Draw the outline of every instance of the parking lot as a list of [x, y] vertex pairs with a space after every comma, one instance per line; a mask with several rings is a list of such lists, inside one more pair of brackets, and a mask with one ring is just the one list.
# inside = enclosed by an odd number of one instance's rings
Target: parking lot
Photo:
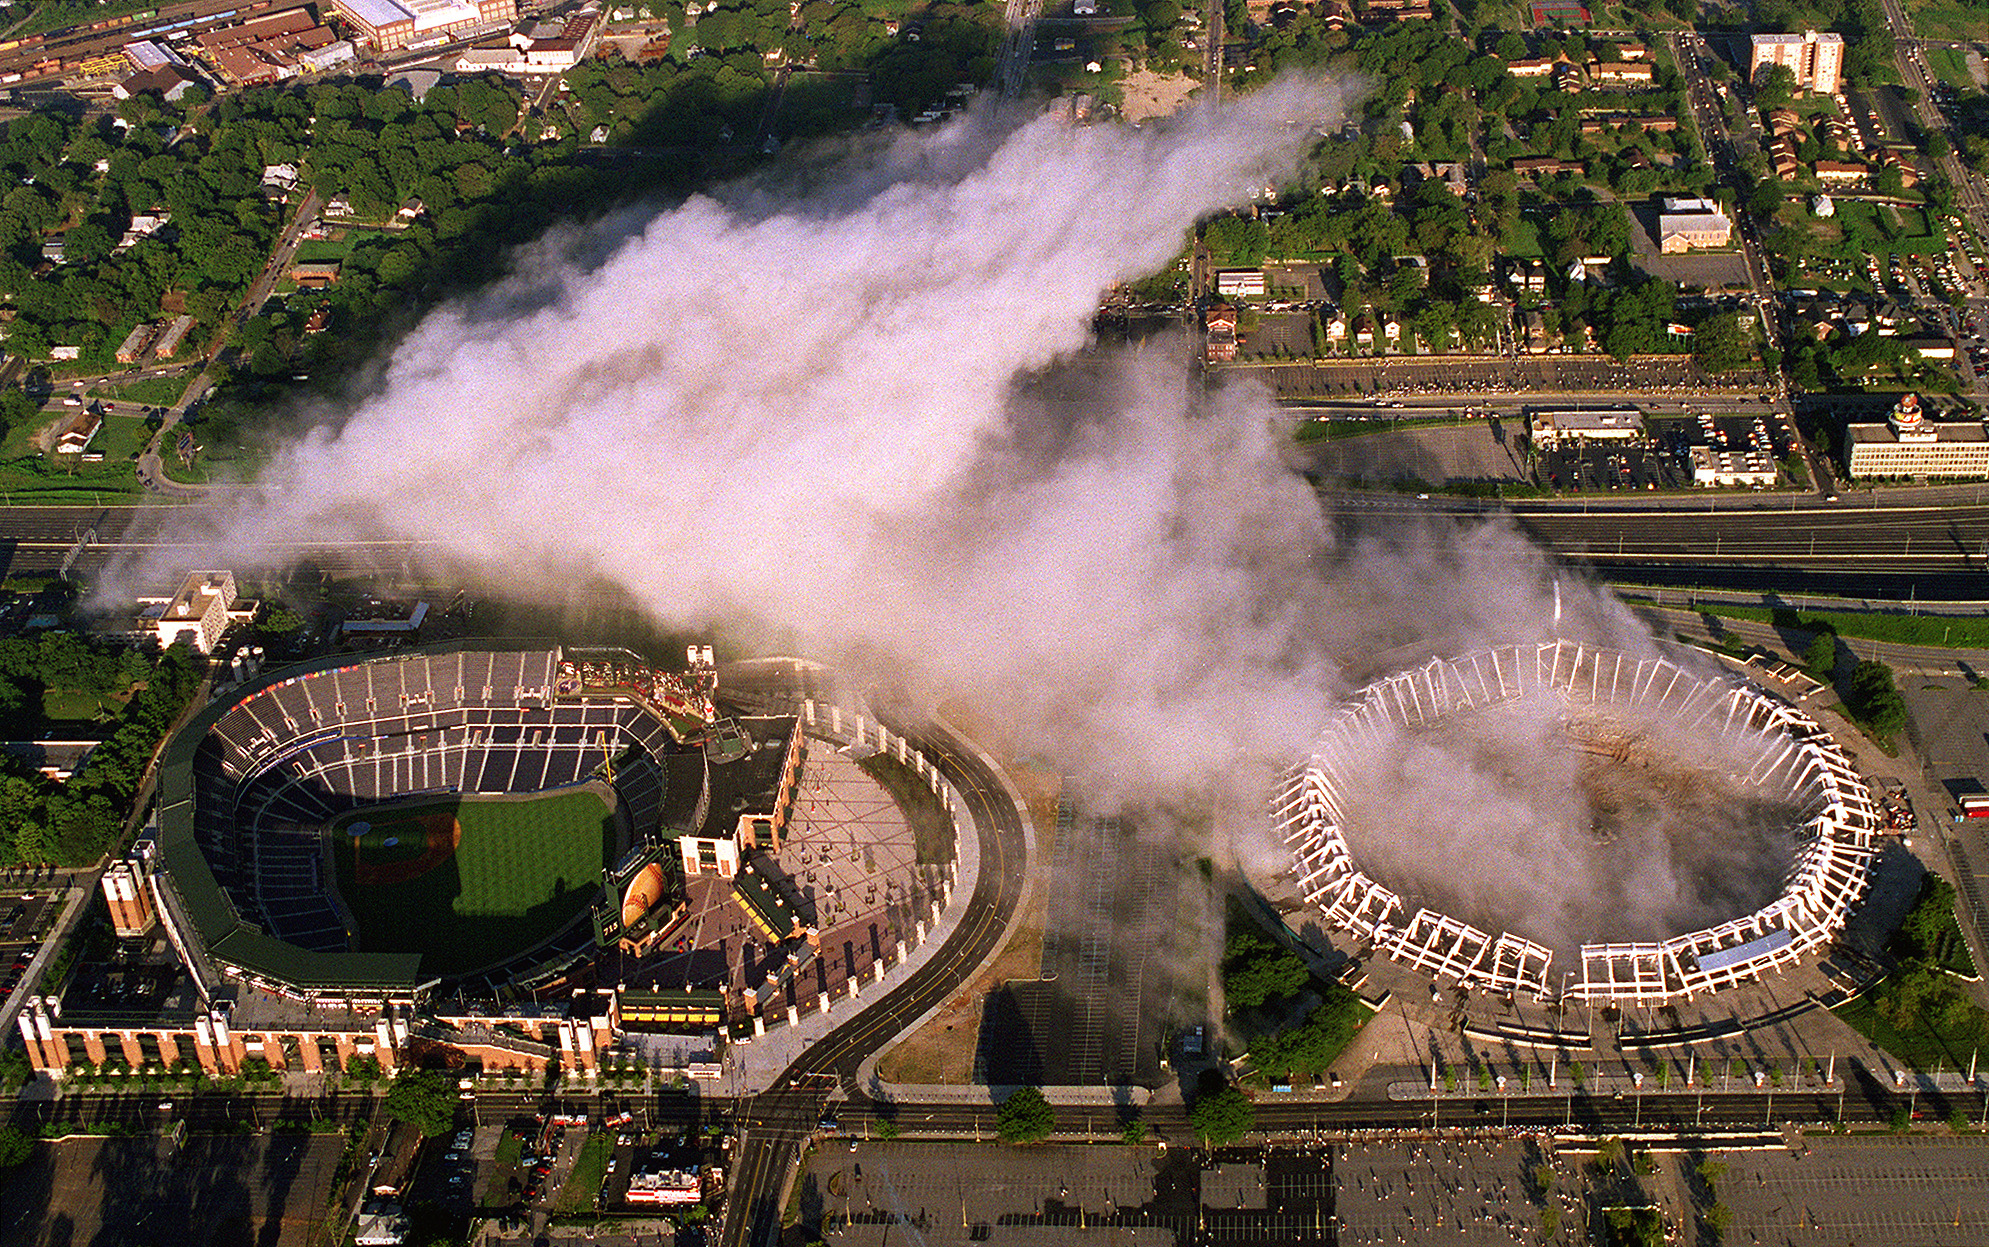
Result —
[[38, 1147], [27, 1163], [0, 1176], [0, 1247], [41, 1247], [60, 1244], [195, 1244], [252, 1243], [273, 1247], [304, 1247], [321, 1227], [343, 1143], [339, 1136], [283, 1133], [250, 1137], [190, 1135], [178, 1145], [170, 1138], [76, 1138]]
[[1622, 490], [1669, 490], [1695, 487], [1690, 452], [1699, 446], [1730, 453], [1764, 448], [1777, 461], [1791, 452], [1784, 427], [1755, 415], [1718, 415], [1708, 414], [1685, 417], [1646, 417], [1644, 438], [1629, 441], [1574, 443], [1543, 450], [1539, 458], [1538, 483], [1549, 488], [1572, 492]]
[[1473, 420], [1463, 425], [1429, 425], [1391, 429], [1387, 420], [1374, 420], [1374, 432], [1304, 446], [1304, 466], [1310, 471], [1331, 480], [1381, 482], [1408, 480], [1437, 484], [1447, 481], [1525, 481], [1528, 474], [1519, 440], [1520, 421], [1510, 419]]
[[22, 981], [29, 966], [58, 921], [67, 891], [47, 885], [17, 885], [0, 888], [0, 1003], [7, 1001]]
[[1690, 356], [1636, 357], [1622, 364], [1607, 355], [1465, 355], [1459, 354], [1323, 360], [1247, 366], [1224, 370], [1232, 375], [1257, 379], [1281, 399], [1322, 398], [1371, 394], [1485, 395], [1512, 393], [1664, 393], [1670, 397], [1767, 390], [1772, 382], [1759, 370], [1740, 370], [1711, 376], [1699, 369]]

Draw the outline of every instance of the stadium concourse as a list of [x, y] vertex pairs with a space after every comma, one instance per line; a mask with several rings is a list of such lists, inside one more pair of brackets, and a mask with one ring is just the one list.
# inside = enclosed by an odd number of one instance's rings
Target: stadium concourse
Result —
[[120, 961], [148, 990], [28, 1002], [20, 1026], [36, 1069], [195, 1067], [223, 1076], [258, 1058], [279, 1071], [326, 1072], [370, 1056], [389, 1072], [411, 1057], [473, 1071], [592, 1073], [605, 1065], [638, 1065], [715, 1078], [718, 1048], [821, 1013], [905, 963], [942, 914], [957, 872], [956, 795], [919, 751], [876, 720], [804, 699], [791, 714], [724, 715], [710, 648], [692, 646], [685, 671], [662, 671], [630, 653], [467, 642], [363, 658], [344, 657], [262, 675], [220, 697], [175, 734], [162, 755], [156, 824], [103, 879]]
[[[1589, 1005], [1650, 1007], [1699, 998], [1779, 974], [1828, 947], [1863, 894], [1882, 825], [1867, 788], [1835, 742], [1815, 721], [1781, 700], [1737, 680], [1699, 677], [1665, 659], [1633, 657], [1608, 649], [1561, 640], [1475, 652], [1382, 678], [1356, 695], [1318, 738], [1308, 759], [1289, 772], [1274, 802], [1273, 818], [1289, 851], [1299, 894], [1336, 929], [1426, 976], [1499, 996], [1578, 1001]], [[1652, 942], [1583, 944], [1579, 964], [1556, 984], [1551, 950], [1509, 931], [1495, 934], [1426, 907], [1406, 915], [1400, 895], [1364, 872], [1346, 844], [1343, 792], [1355, 791], [1374, 752], [1399, 729], [1419, 728], [1459, 711], [1505, 703], [1539, 692], [1594, 707], [1620, 706], [1731, 740], [1747, 752], [1736, 764], [1745, 787], [1786, 797], [1802, 812], [1795, 855], [1778, 896], [1755, 911], [1717, 925]]]

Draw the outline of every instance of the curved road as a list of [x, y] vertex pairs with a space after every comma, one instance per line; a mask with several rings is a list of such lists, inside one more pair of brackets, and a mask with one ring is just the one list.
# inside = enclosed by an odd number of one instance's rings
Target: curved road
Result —
[[972, 976], [1004, 935], [1020, 898], [1026, 864], [1021, 813], [1003, 790], [997, 777], [951, 734], [935, 727], [906, 735], [937, 764], [965, 801], [979, 830], [981, 865], [973, 894], [965, 900], [964, 918], [935, 954], [877, 1002], [811, 1046], [768, 1089], [738, 1106], [738, 1139], [720, 1242], [723, 1247], [763, 1247], [777, 1239], [781, 1218], [780, 1193], [788, 1172], [798, 1158], [800, 1142], [816, 1129], [831, 1092], [839, 1086], [850, 1095], [854, 1112], [867, 1112], [867, 1100], [855, 1081], [859, 1066], [926, 1011], [945, 1000]]

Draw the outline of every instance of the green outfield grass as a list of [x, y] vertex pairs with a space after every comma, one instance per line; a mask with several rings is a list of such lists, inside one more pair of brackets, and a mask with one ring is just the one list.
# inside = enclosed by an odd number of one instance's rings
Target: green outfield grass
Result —
[[[455, 799], [416, 806], [356, 811], [336, 821], [330, 830], [338, 886], [359, 927], [361, 951], [423, 954], [423, 972], [446, 975], [487, 965], [552, 935], [584, 910], [598, 893], [601, 868], [613, 851], [614, 821], [608, 805], [592, 791], [573, 791], [529, 799]], [[417, 870], [425, 856], [433, 863], [412, 877], [360, 883], [360, 872]], [[440, 842], [430, 851], [430, 827], [443, 837], [451, 819], [461, 826], [460, 840], [452, 853]], [[347, 829], [360, 820], [371, 826], [356, 839]]]

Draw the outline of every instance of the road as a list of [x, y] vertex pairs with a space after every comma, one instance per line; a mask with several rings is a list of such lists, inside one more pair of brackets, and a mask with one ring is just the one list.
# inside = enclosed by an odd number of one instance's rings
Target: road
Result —
[[1007, 0], [1005, 16], [1007, 31], [999, 52], [995, 82], [1004, 98], [1014, 99], [1019, 96], [1026, 77], [1026, 72], [1033, 50], [1035, 23], [1042, 9], [1043, 0]]
[[[1885, 1122], [1900, 1106], [1937, 1120], [1956, 1107], [1976, 1118], [1985, 1107], [1985, 1090], [1948, 1087], [1940, 1093], [1897, 1089], [1860, 1070], [1849, 1070], [1838, 1088], [1687, 1089], [1592, 1095], [1564, 1080], [1560, 1093], [1453, 1092], [1438, 1099], [1389, 1100], [1382, 1083], [1399, 1074], [1411, 1081], [1422, 1071], [1394, 1070], [1364, 1080], [1357, 1094], [1338, 1100], [1268, 1094], [1255, 1098], [1255, 1130], [1270, 1138], [1315, 1131], [1515, 1126], [1612, 1131], [1627, 1129], [1689, 1133], [1703, 1130], [1764, 1128], [1785, 1122]], [[272, 1092], [147, 1093], [142, 1095], [74, 1094], [56, 1102], [24, 1101], [16, 1105], [12, 1121], [24, 1127], [59, 1120], [157, 1129], [183, 1119], [195, 1131], [266, 1127], [280, 1118], [361, 1121], [371, 1118], [378, 1102], [372, 1090], [341, 1090], [313, 1100]], [[734, 1106], [723, 1100], [705, 1103], [677, 1095], [582, 1098], [480, 1093], [466, 1111], [485, 1123], [548, 1110], [601, 1116], [628, 1110], [650, 1114], [655, 1127], [679, 1127], [716, 1122]], [[837, 1108], [837, 1130], [847, 1136], [872, 1136], [887, 1121], [904, 1137], [988, 1141], [996, 1136], [995, 1110], [985, 1105], [857, 1100]], [[1145, 1124], [1150, 1138], [1177, 1144], [1194, 1143], [1184, 1106], [1164, 1103], [1135, 1111], [1106, 1106], [1057, 1108], [1055, 1137], [1068, 1140], [1118, 1140], [1134, 1115]], [[736, 1160], [729, 1204], [734, 1212], [748, 1203], [748, 1181], [777, 1197], [785, 1168], [750, 1178], [744, 1153]], [[768, 1130], [764, 1094], [742, 1105], [748, 1129]], [[801, 1136], [816, 1133], [820, 1096], [811, 1096], [808, 1117], [782, 1118]], [[766, 1233], [747, 1239], [729, 1215], [721, 1238], [726, 1244], [771, 1241]], [[780, 1209], [766, 1207], [776, 1227]], [[797, 1150], [791, 1139], [786, 1148], [790, 1161]]]
[[1021, 814], [994, 775], [963, 743], [941, 728], [906, 734], [911, 744], [932, 759], [959, 792], [980, 832], [981, 869], [960, 924], [930, 959], [912, 971], [905, 981], [814, 1045], [767, 1089], [742, 1105], [737, 1118], [738, 1134], [721, 1247], [766, 1247], [779, 1237], [782, 1186], [799, 1157], [800, 1143], [815, 1131], [832, 1093], [840, 1087], [856, 1112], [866, 1112], [867, 1094], [857, 1081], [858, 1067], [925, 1012], [944, 1001], [969, 980], [1003, 936], [1019, 902], [1026, 865]]
[[1519, 526], [1559, 552], [1580, 555], [1603, 565], [1613, 560], [1640, 563], [1730, 561], [1768, 563], [1783, 567], [1841, 570], [1859, 564], [1883, 565], [1887, 570], [1989, 571], [1989, 506], [1960, 506], [1878, 510], [1854, 508], [1734, 511], [1682, 508], [1639, 512], [1617, 511], [1581, 513], [1514, 508], [1512, 513]]
[[[1666, 35], [1675, 62], [1685, 76], [1688, 102], [1696, 118], [1704, 145], [1734, 193], [1736, 205], [1744, 204], [1747, 183], [1714, 86], [1703, 68], [1713, 54], [1697, 31]], [[1783, 346], [1774, 283], [1753, 216], [1742, 207], [1735, 208], [1735, 224], [1760, 325], [1767, 343], [1779, 349]], [[1817, 483], [1819, 495], [1827, 493], [1832, 478], [1812, 446], [1795, 426], [1785, 376], [1777, 369], [1774, 408], [1790, 428], [1796, 448], [1803, 457], [1810, 481]]]
[[[1921, 502], [1874, 493], [1825, 504], [1806, 494], [1720, 492], [1699, 497], [1607, 493], [1512, 501], [1412, 497], [1368, 492], [1325, 493], [1328, 504], [1343, 517], [1408, 518], [1413, 514], [1443, 514], [1467, 520], [1498, 513], [1558, 553], [1590, 561], [1617, 579], [1634, 567], [1718, 565], [1730, 568], [1853, 575], [1868, 572], [1947, 577], [1989, 572], [1989, 486], [1933, 491]], [[97, 536], [77, 560], [76, 569], [86, 579], [120, 555], [178, 550], [195, 559], [208, 547], [161, 528], [173, 515], [172, 507], [0, 507], [0, 551], [10, 572], [53, 571], [88, 530]], [[401, 540], [354, 541], [326, 550], [310, 539], [269, 542], [271, 551], [336, 572], [401, 571], [420, 554], [421, 545]], [[1919, 597], [1989, 597], [1989, 576], [1981, 589], [1959, 593], [1922, 591]], [[1414, 530], [1403, 530], [1401, 540], [1415, 540]]]
[[[1941, 85], [1927, 64], [1922, 40], [1916, 38], [1900, 0], [1881, 0], [1887, 24], [1895, 40], [1895, 58], [1900, 69], [1902, 84], [1919, 93], [1913, 106], [1915, 120], [1927, 134], [1940, 134], [1950, 139], [1950, 151], [1933, 162], [1955, 192], [1954, 203], [1978, 239], [1989, 240], [1989, 194], [1985, 194], [1984, 182], [1956, 154], [1957, 143], [1935, 101]], [[1979, 324], [1989, 324], [1989, 290], [1978, 273], [1966, 292], [1967, 306]], [[1962, 365], [1972, 380], [1971, 391], [1979, 393], [1983, 388], [1983, 376], [1965, 360]], [[1960, 263], [1967, 266], [1965, 254]]]
[[252, 284], [208, 355], [205, 367], [193, 378], [178, 402], [166, 410], [163, 425], [137, 461], [136, 471], [139, 482], [151, 491], [170, 497], [196, 498], [206, 493], [205, 487], [172, 481], [165, 472], [161, 452], [175, 436], [173, 430], [184, 420], [189, 409], [199, 403], [213, 388], [211, 369], [226, 348], [228, 337], [256, 314], [290, 268], [302, 241], [303, 229], [317, 214], [322, 202], [316, 190], [310, 190], [281, 232], [267, 264]]

